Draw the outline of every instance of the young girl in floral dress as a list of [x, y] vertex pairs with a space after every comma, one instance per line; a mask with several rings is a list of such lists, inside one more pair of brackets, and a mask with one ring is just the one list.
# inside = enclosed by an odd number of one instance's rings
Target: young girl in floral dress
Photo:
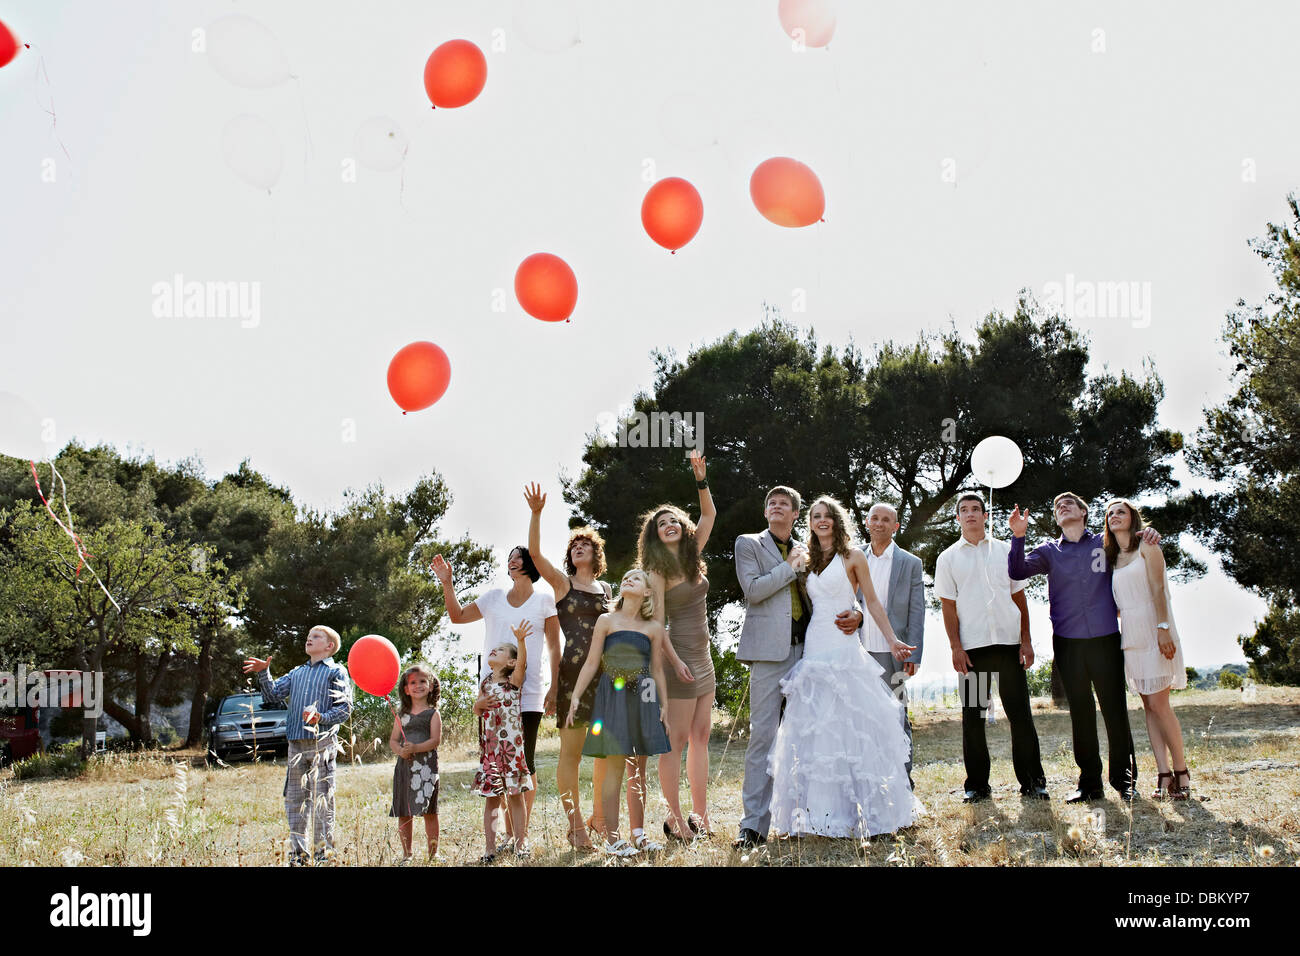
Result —
[[439, 835], [437, 808], [439, 781], [437, 753], [442, 727], [438, 706], [440, 687], [438, 679], [426, 665], [416, 664], [406, 670], [399, 682], [400, 710], [389, 740], [390, 747], [397, 756], [393, 782], [394, 794], [390, 815], [398, 818], [403, 857], [400, 865], [407, 865], [412, 859], [412, 817], [423, 816], [429, 859], [436, 859]]
[[519, 644], [501, 643], [489, 653], [487, 664], [492, 671], [481, 683], [479, 696], [473, 707], [475, 714], [483, 718], [480, 746], [480, 768], [473, 783], [473, 792], [486, 798], [484, 817], [486, 851], [480, 862], [491, 863], [496, 857], [496, 816], [503, 800], [510, 815], [515, 841], [515, 856], [527, 857], [529, 851], [526, 840], [527, 824], [523, 794], [533, 786], [525, 758], [520, 689], [524, 682], [527, 664], [526, 638], [532, 633], [531, 623], [523, 619], [518, 627], [511, 628]]

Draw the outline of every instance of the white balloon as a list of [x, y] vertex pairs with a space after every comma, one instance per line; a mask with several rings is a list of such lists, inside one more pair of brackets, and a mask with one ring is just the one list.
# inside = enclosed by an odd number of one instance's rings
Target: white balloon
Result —
[[1012, 440], [1003, 436], [990, 436], [980, 441], [973, 451], [971, 460], [972, 472], [981, 485], [996, 488], [1003, 488], [1013, 483], [1019, 476], [1023, 468], [1023, 456], [1017, 444]]
[[796, 30], [802, 31], [804, 45], [808, 47], [825, 47], [830, 41], [836, 25], [836, 17], [834, 7], [830, 0], [779, 0], [778, 15], [783, 28], [792, 38], [796, 37]]
[[0, 454], [26, 461], [42, 462], [53, 458], [54, 450], [51, 443], [45, 441], [42, 436], [43, 429], [40, 415], [33, 406], [17, 395], [7, 392], [0, 392]]
[[222, 131], [222, 146], [225, 162], [241, 178], [253, 186], [269, 191], [278, 181], [283, 163], [283, 154], [279, 137], [274, 127], [262, 117], [250, 114], [241, 114], [228, 122]]
[[206, 29], [206, 56], [213, 69], [226, 80], [240, 87], [259, 89], [280, 85], [290, 78], [289, 68], [279, 43], [273, 33], [258, 21], [243, 15], [229, 15], [213, 21]]
[[661, 132], [669, 144], [682, 149], [697, 150], [706, 148], [718, 142], [718, 117], [711, 107], [695, 94], [683, 92], [670, 95], [660, 107], [658, 120]]
[[404, 162], [409, 143], [409, 139], [397, 123], [384, 115], [366, 119], [359, 127], [354, 137], [354, 151], [358, 162], [368, 168], [381, 171], [389, 171], [397, 168]]
[[513, 31], [528, 46], [540, 52], [557, 53], [574, 47], [580, 40], [579, 32], [580, 24], [575, 0], [516, 0], [512, 22]]

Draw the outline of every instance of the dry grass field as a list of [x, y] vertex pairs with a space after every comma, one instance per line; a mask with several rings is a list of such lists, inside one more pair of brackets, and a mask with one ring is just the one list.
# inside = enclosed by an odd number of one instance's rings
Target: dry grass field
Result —
[[[1130, 696], [1130, 718], [1138, 747], [1142, 796], [1130, 809], [1110, 791], [1104, 803], [1068, 806], [1060, 800], [1075, 784], [1068, 715], [1045, 700], [1034, 700], [1035, 717], [1053, 801], [1022, 803], [1010, 764], [1009, 736], [1004, 719], [990, 729], [995, 799], [969, 808], [961, 803], [962, 768], [959, 714], [954, 709], [915, 707], [916, 790], [929, 812], [916, 826], [899, 834], [876, 837], [868, 844], [822, 839], [774, 841], [756, 852], [740, 853], [730, 848], [739, 814], [744, 741], [720, 721], [712, 745], [709, 802], [717, 836], [623, 862], [569, 851], [555, 784], [556, 737], [539, 743], [539, 790], [531, 830], [532, 860], [502, 861], [496, 866], [786, 866], [819, 865], [958, 866], [1083, 865], [1292, 866], [1300, 860], [1300, 689], [1259, 686], [1255, 701], [1243, 702], [1241, 691], [1197, 691], [1175, 694], [1175, 706], [1184, 729], [1194, 790], [1188, 803], [1152, 802], [1154, 772], [1139, 701]], [[7, 769], [0, 782], [0, 865], [105, 865], [266, 866], [285, 862], [286, 828], [282, 800], [284, 761], [208, 768], [191, 752], [97, 759], [79, 779], [16, 780]], [[339, 768], [337, 796], [337, 865], [393, 865], [400, 855], [395, 822], [390, 817], [392, 758]], [[441, 747], [441, 865], [474, 865], [482, 851], [482, 801], [468, 792], [476, 765], [476, 742], [452, 741]], [[648, 831], [661, 831], [664, 809], [651, 759]], [[591, 806], [589, 760], [584, 766], [584, 810]]]

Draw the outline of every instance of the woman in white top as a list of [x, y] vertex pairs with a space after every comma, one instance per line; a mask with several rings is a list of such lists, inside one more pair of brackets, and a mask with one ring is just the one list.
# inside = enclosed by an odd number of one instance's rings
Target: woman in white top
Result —
[[1158, 545], [1149, 544], [1138, 535], [1144, 524], [1136, 505], [1125, 499], [1114, 499], [1107, 503], [1103, 544], [1109, 567], [1113, 569], [1112, 590], [1120, 616], [1121, 641], [1129, 687], [1141, 696], [1150, 742], [1156, 758], [1158, 777], [1153, 799], [1188, 799], [1191, 778], [1186, 766], [1181, 726], [1170, 705], [1170, 690], [1187, 687], [1186, 671], [1178, 635], [1169, 606], [1165, 559]]
[[[525, 758], [534, 787], [525, 793], [526, 815], [530, 817], [536, 788], [535, 747], [541, 720], [546, 708], [546, 695], [542, 680], [544, 650], [550, 664], [551, 681], [554, 685], [560, 658], [560, 630], [555, 602], [551, 595], [533, 588], [540, 575], [527, 548], [521, 545], [511, 550], [506, 566], [513, 586], [489, 590], [473, 602], [462, 607], [457, 598], [452, 580], [452, 570], [442, 555], [435, 555], [431, 567], [443, 586], [445, 604], [451, 624], [461, 624], [482, 620], [486, 623], [483, 658], [484, 665], [490, 651], [503, 643], [518, 644], [512, 630], [527, 620], [531, 625], [526, 648], [529, 663], [522, 691], [521, 707], [525, 742]], [[481, 670], [480, 679], [488, 672]]]

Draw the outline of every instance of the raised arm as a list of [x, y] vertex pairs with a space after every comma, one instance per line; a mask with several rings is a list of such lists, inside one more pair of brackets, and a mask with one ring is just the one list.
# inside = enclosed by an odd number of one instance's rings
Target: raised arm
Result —
[[544, 495], [537, 484], [533, 483], [525, 487], [524, 496], [531, 512], [528, 534], [528, 550], [534, 564], [545, 581], [551, 586], [556, 601], [562, 600], [570, 588], [569, 578], [553, 565], [541, 552], [540, 535], [540, 517], [548, 496]]
[[792, 546], [788, 558], [766, 573], [761, 571], [758, 556], [759, 543], [748, 537], [742, 535], [736, 539], [734, 551], [736, 570], [738, 582], [747, 602], [752, 605], [764, 601], [795, 581], [796, 575], [793, 565], [797, 549]]
[[527, 644], [526, 639], [532, 632], [532, 624], [526, 619], [522, 619], [517, 627], [512, 627], [512, 631], [517, 641], [517, 662], [507, 680], [516, 688], [522, 687], [524, 682], [528, 664], [527, 655]]
[[440, 581], [444, 595], [444, 601], [450, 622], [454, 624], [472, 623], [482, 619], [482, 614], [475, 601], [463, 607], [461, 606], [456, 595], [452, 578], [452, 571], [450, 566], [442, 555], [435, 555], [430, 567]]
[[1013, 580], [1023, 580], [1038, 574], [1047, 574], [1051, 567], [1044, 552], [1036, 548], [1028, 554], [1025, 553], [1025, 539], [1029, 518], [1029, 511], [1020, 512], [1017, 504], [1008, 519], [1009, 526], [1013, 536], [1008, 557], [1008, 575]]
[[706, 459], [699, 451], [693, 449], [690, 454], [690, 461], [697, 483], [705, 482], [705, 486], [699, 489], [700, 517], [696, 527], [695, 539], [698, 551], [703, 555], [715, 522], [717, 510], [706, 482]]

